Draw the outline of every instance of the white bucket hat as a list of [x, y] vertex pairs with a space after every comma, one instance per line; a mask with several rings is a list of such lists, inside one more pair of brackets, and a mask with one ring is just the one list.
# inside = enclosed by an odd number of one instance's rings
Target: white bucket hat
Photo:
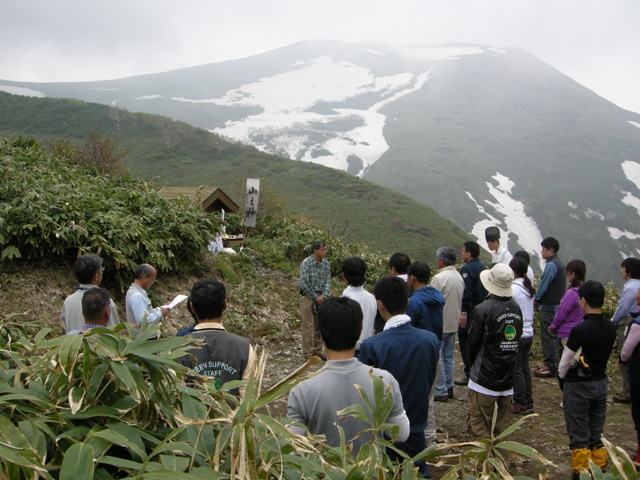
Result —
[[513, 278], [514, 278], [512, 269], [506, 264], [499, 263], [489, 270], [485, 270], [480, 273], [480, 278], [482, 283], [488, 292], [497, 296], [504, 297], [513, 297], [512, 286]]

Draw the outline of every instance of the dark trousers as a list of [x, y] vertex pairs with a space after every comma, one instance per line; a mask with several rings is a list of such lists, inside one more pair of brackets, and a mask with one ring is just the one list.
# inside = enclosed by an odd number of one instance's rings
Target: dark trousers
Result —
[[521, 338], [519, 341], [516, 359], [516, 365], [514, 371], [514, 402], [517, 404], [528, 404], [533, 403], [532, 394], [532, 384], [529, 363], [529, 358], [533, 340], [532, 336], [527, 338]]
[[458, 329], [458, 340], [460, 351], [464, 366], [464, 373], [467, 378], [470, 376], [470, 366], [468, 356], [468, 331], [469, 325], [468, 323], [464, 328], [459, 326]]
[[601, 438], [606, 418], [608, 380], [606, 379], [582, 382], [566, 382], [563, 391], [563, 410], [565, 418], [567, 433], [569, 437], [569, 446], [571, 450], [582, 448], [593, 448], [602, 446]]
[[631, 408], [631, 412], [637, 436], [637, 442], [640, 446], [640, 384], [635, 384], [631, 383], [630, 386]]
[[548, 329], [553, 321], [557, 307], [557, 306], [547, 306], [547, 308], [554, 307], [552, 311], [539, 309], [540, 337], [541, 347], [543, 352], [545, 365], [553, 372], [557, 372], [557, 368], [559, 345], [557, 337], [549, 332]]
[[[426, 447], [426, 441], [424, 431], [425, 430], [421, 429], [415, 432], [411, 432], [408, 438], [405, 442], [398, 442], [393, 445], [410, 457], [412, 457], [423, 451]], [[420, 473], [424, 478], [430, 478], [430, 474], [427, 465], [425, 461], [419, 461], [414, 463]], [[387, 449], [387, 453], [390, 459], [402, 462], [404, 459], [391, 449]]]

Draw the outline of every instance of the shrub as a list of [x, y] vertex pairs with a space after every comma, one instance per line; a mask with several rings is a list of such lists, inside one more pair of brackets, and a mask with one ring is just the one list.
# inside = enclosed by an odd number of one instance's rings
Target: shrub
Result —
[[347, 242], [332, 236], [321, 227], [304, 219], [300, 220], [289, 216], [273, 217], [259, 223], [256, 228], [247, 238], [246, 244], [258, 252], [258, 256], [263, 263], [275, 268], [280, 268], [292, 275], [297, 275], [297, 270], [300, 262], [311, 254], [311, 245], [316, 240], [323, 240], [328, 246], [327, 260], [330, 264], [332, 276], [338, 277], [342, 261], [349, 256], [360, 256], [368, 264], [366, 286], [371, 286], [380, 278], [386, 274], [387, 257], [377, 252], [371, 251], [365, 244], [358, 242]]
[[217, 220], [213, 216], [206, 214], [193, 202], [187, 199], [166, 200], [160, 197], [149, 183], [127, 176], [100, 175], [96, 169], [74, 165], [71, 159], [49, 155], [33, 141], [19, 139], [13, 142], [0, 139], [0, 251], [2, 260], [20, 258], [32, 260], [61, 256], [95, 253], [103, 257], [105, 267], [113, 271], [121, 286], [128, 283], [130, 273], [138, 263], [151, 263], [160, 271], [174, 271], [197, 264], [199, 257], [217, 230]]
[[[399, 478], [401, 467], [406, 470], [402, 478], [415, 478], [411, 466], [392, 464], [384, 451], [376, 446], [389, 444], [386, 440], [373, 438], [355, 459], [344, 441], [340, 447], [329, 447], [289, 431], [286, 427], [292, 420], [273, 418], [265, 412], [269, 405], [301, 380], [300, 376], [320, 359], [315, 358], [265, 393], [259, 391], [267, 357], [261, 356], [256, 373], [247, 381], [245, 397], [240, 403], [227, 393], [239, 382], [230, 382], [217, 389], [213, 380], [202, 377], [203, 383], [197, 387], [184, 384], [186, 369], [173, 360], [185, 353], [186, 337], [176, 337], [147, 341], [157, 330], [158, 326], [144, 326], [138, 336], [130, 326], [94, 329], [79, 335], [54, 337], [50, 329], [38, 330], [38, 324], [15, 324], [8, 318], [0, 325], [3, 348], [0, 369], [0, 477], [9, 479], [142, 478], [173, 478], [193, 480], [208, 478], [266, 479], [271, 478]], [[369, 425], [361, 434], [390, 429], [391, 425], [384, 423], [393, 405], [380, 379], [374, 378], [375, 399], [370, 408], [375, 412], [371, 419], [360, 409], [347, 409], [344, 413], [362, 417]]]
[[69, 139], [61, 139], [53, 143], [51, 147], [52, 153], [54, 155], [72, 160], [75, 164], [96, 169], [102, 174], [123, 174], [127, 171], [123, 162], [123, 158], [127, 152], [119, 150], [116, 140], [112, 138], [105, 138], [92, 131], [89, 135], [84, 145], [80, 148], [75, 147]]

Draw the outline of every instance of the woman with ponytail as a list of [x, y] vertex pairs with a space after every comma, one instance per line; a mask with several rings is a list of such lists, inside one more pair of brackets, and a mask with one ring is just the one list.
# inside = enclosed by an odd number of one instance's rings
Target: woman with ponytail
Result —
[[529, 364], [529, 358], [534, 335], [533, 326], [533, 318], [534, 314], [533, 301], [535, 290], [527, 274], [528, 266], [526, 260], [520, 257], [514, 257], [509, 264], [514, 274], [514, 280], [512, 286], [513, 298], [521, 308], [523, 319], [523, 332], [519, 341], [514, 374], [514, 404], [512, 408], [512, 413], [523, 414], [533, 413], [533, 404], [531, 374]]

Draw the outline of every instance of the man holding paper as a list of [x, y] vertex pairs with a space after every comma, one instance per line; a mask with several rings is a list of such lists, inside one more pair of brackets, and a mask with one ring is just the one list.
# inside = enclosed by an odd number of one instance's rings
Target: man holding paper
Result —
[[134, 281], [131, 285], [126, 294], [126, 318], [128, 323], [134, 323], [140, 326], [146, 314], [146, 323], [154, 323], [166, 316], [170, 311], [169, 306], [153, 308], [150, 300], [147, 295], [147, 291], [152, 286], [156, 279], [157, 273], [155, 268], [148, 264], [141, 264], [136, 269], [134, 273]]

